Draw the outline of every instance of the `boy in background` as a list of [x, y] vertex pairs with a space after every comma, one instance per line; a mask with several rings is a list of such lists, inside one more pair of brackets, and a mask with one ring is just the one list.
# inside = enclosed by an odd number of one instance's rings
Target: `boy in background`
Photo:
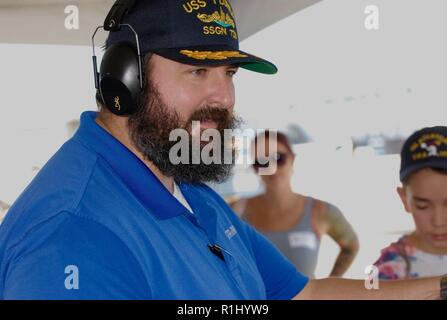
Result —
[[375, 263], [379, 270], [379, 278], [388, 280], [423, 277], [442, 275], [447, 272], [447, 127], [440, 126], [436, 127], [424, 128], [414, 133], [405, 141], [401, 153], [400, 179], [403, 184], [397, 190], [406, 211], [412, 215], [415, 225], [415, 231], [402, 237], [398, 241], [383, 249], [380, 257]]

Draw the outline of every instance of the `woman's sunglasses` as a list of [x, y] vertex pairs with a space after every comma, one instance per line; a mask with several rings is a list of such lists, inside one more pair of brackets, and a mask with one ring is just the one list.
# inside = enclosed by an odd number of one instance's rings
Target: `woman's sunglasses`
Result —
[[269, 167], [272, 162], [277, 164], [278, 166], [282, 166], [286, 163], [288, 156], [286, 153], [277, 153], [274, 155], [266, 159], [261, 163], [257, 160], [256, 159], [253, 165], [253, 167], [256, 169], [261, 168], [265, 168]]

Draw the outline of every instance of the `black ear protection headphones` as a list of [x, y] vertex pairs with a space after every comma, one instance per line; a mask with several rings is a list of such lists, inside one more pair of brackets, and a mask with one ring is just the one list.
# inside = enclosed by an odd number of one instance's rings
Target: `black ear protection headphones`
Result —
[[[97, 27], [92, 37], [93, 55], [93, 63], [95, 83], [95, 88], [99, 91], [103, 103], [108, 110], [117, 115], [123, 116], [135, 113], [138, 107], [138, 102], [140, 98], [143, 88], [144, 71], [142, 69], [142, 59], [140, 48], [138, 35], [131, 25], [121, 23], [125, 15], [130, 12], [136, 1], [134, 0], [118, 0], [112, 7], [105, 20], [103, 26]], [[96, 34], [99, 29], [104, 29], [105, 31], [114, 32], [121, 30], [122, 26], [128, 27], [135, 36], [136, 43], [126, 41], [113, 44], [105, 51], [101, 64], [99, 74], [97, 70], [97, 58], [95, 52], [95, 46], [94, 39]]]

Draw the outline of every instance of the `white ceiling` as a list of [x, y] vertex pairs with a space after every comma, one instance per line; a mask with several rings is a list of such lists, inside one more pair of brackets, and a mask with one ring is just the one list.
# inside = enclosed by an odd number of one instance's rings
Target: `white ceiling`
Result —
[[[115, 0], [0, 0], [0, 42], [7, 43], [63, 44], [68, 45], [89, 45], [91, 41], [91, 35], [97, 25], [101, 25], [105, 17]], [[321, 0], [233, 0], [233, 6], [238, 18], [238, 27], [241, 40], [274, 23]], [[63, 10], [69, 5], [76, 5], [79, 9], [79, 30], [67, 30], [64, 25], [66, 15]], [[104, 42], [105, 34], [98, 34], [98, 43]]]

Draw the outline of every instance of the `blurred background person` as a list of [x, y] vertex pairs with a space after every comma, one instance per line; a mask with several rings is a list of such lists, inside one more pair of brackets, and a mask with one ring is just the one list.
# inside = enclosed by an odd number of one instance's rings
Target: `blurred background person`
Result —
[[[253, 168], [260, 177], [265, 188], [265, 192], [260, 195], [248, 198], [243, 198], [231, 203], [233, 210], [260, 231], [276, 245], [289, 260], [293, 262], [299, 271], [312, 278], [316, 268], [321, 239], [322, 235], [328, 235], [340, 246], [340, 252], [330, 273], [334, 277], [341, 277], [347, 270], [353, 261], [359, 249], [358, 237], [339, 209], [330, 203], [294, 192], [291, 185], [295, 155], [286, 135], [276, 131], [274, 136], [270, 130], [255, 136], [253, 145], [255, 158]], [[270, 175], [259, 174], [259, 168], [270, 166], [272, 160], [276, 162], [276, 171]], [[262, 159], [260, 154], [270, 155], [269, 146], [276, 146], [276, 154], [272, 154], [274, 158]], [[259, 153], [256, 148], [265, 147], [264, 152]]]
[[398, 279], [437, 276], [445, 274], [447, 269], [447, 127], [434, 127], [424, 128], [414, 133], [405, 141], [401, 153], [400, 179], [403, 186], [396, 188], [406, 212], [411, 213], [415, 226], [415, 230], [409, 234], [403, 236], [396, 242], [383, 249], [380, 257], [375, 263], [379, 270], [379, 279]]

